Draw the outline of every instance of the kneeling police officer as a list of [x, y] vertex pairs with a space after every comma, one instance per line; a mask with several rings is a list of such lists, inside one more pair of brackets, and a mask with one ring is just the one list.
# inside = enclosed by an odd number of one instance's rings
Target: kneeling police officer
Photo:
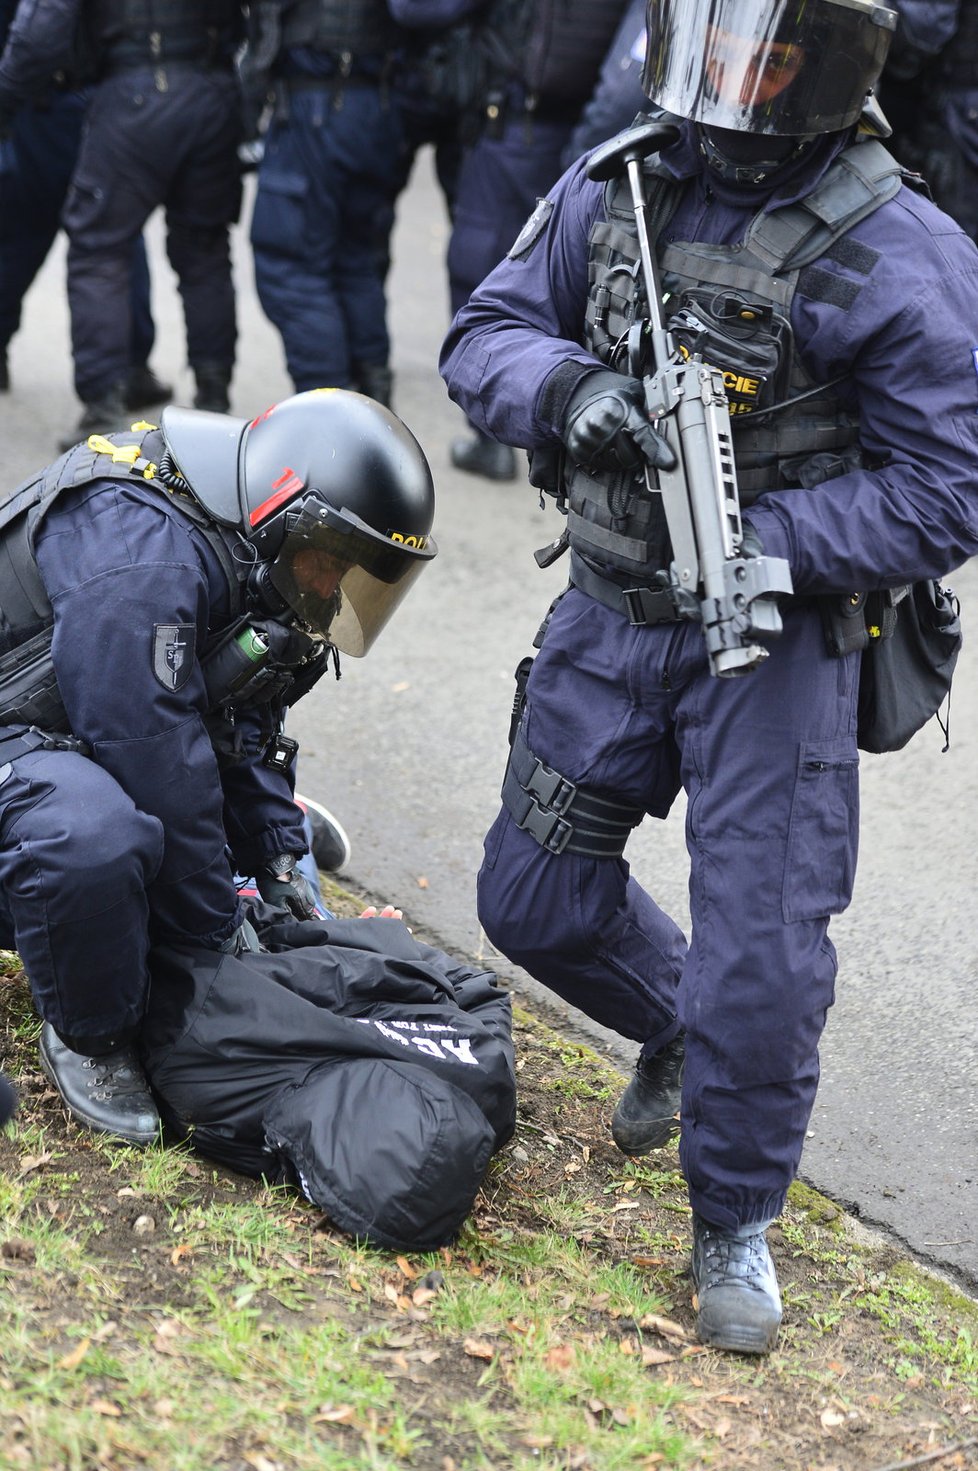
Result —
[[285, 713], [343, 653], [363, 656], [432, 556], [433, 485], [425, 456], [405, 425], [385, 408], [351, 391], [315, 390], [288, 398], [250, 422], [218, 413], [169, 407], [158, 427], [137, 423], [129, 433], [91, 437], [18, 489], [0, 511], [0, 944], [18, 949], [41, 1015], [41, 1064], [75, 1118], [114, 1137], [145, 1145], [156, 1137], [159, 1119], [139, 1063], [137, 1043], [149, 987], [148, 954], [155, 942], [236, 951], [256, 945], [235, 889], [234, 871], [255, 875], [262, 897], [311, 918], [315, 897], [295, 866], [307, 848], [291, 775], [296, 745], [282, 733]]

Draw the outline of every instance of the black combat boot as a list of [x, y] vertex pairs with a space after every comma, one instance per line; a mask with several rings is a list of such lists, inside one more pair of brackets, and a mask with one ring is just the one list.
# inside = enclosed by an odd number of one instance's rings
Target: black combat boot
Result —
[[763, 1231], [742, 1235], [726, 1232], [694, 1214], [693, 1232], [692, 1273], [698, 1300], [697, 1332], [701, 1342], [714, 1347], [743, 1353], [764, 1354], [774, 1349], [782, 1316], [780, 1295], [774, 1267]]
[[10, 388], [10, 381], [7, 352], [5, 348], [0, 353], [0, 392], [8, 392]]
[[393, 378], [391, 369], [386, 365], [358, 365], [354, 367], [353, 375], [358, 391], [387, 408], [392, 408], [392, 394]]
[[64, 436], [59, 443], [60, 450], [65, 451], [94, 434], [106, 435], [127, 429], [132, 415], [126, 404], [126, 382], [110, 386], [102, 395], [84, 403], [83, 410], [74, 433]]
[[227, 414], [230, 406], [229, 393], [231, 370], [228, 365], [217, 363], [199, 363], [193, 365], [196, 387], [194, 402], [194, 408]]
[[134, 410], [166, 403], [172, 396], [172, 385], [162, 382], [149, 365], [145, 363], [131, 368], [125, 391], [125, 401], [127, 409]]
[[40, 1058], [42, 1069], [57, 1090], [71, 1115], [91, 1129], [133, 1144], [148, 1145], [158, 1137], [160, 1118], [134, 1049], [124, 1046], [107, 1053], [92, 1056], [70, 1050], [49, 1024], [44, 1022], [40, 1038]]
[[662, 1050], [650, 1057], [640, 1056], [632, 1079], [618, 1103], [612, 1121], [612, 1132], [615, 1143], [624, 1154], [643, 1155], [666, 1144], [679, 1133], [680, 1125], [676, 1117], [680, 1106], [684, 1056], [684, 1034], [680, 1033]]
[[496, 481], [513, 481], [516, 477], [516, 456], [513, 447], [497, 442], [473, 427], [470, 437], [454, 439], [450, 448], [451, 463], [458, 469]]

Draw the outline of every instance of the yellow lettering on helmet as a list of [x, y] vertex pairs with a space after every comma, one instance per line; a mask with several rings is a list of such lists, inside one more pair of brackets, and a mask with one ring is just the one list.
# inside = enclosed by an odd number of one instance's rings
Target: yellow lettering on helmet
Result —
[[394, 542], [399, 543], [403, 545], [421, 550], [426, 546], [428, 540], [427, 536], [407, 535], [397, 532], [391, 532], [390, 539]]

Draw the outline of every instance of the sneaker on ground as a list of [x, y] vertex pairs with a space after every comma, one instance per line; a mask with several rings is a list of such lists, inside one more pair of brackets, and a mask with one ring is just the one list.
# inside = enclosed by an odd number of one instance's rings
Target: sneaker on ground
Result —
[[782, 1315], [782, 1307], [775, 1270], [763, 1231], [746, 1235], [727, 1233], [694, 1214], [693, 1231], [692, 1273], [698, 1300], [697, 1332], [702, 1343], [718, 1348], [743, 1353], [762, 1354], [770, 1352], [775, 1346]]
[[650, 1057], [640, 1057], [633, 1076], [615, 1110], [612, 1121], [612, 1133], [615, 1143], [622, 1152], [631, 1156], [643, 1155], [666, 1144], [679, 1133], [680, 1124], [677, 1116], [680, 1106], [685, 1051], [684, 1034], [680, 1034], [662, 1050]]
[[71, 1116], [93, 1130], [136, 1145], [152, 1144], [159, 1135], [160, 1117], [133, 1048], [123, 1047], [102, 1055], [86, 1056], [68, 1048], [49, 1024], [43, 1023], [40, 1039], [40, 1058], [42, 1069], [57, 1090]]
[[311, 851], [318, 867], [325, 872], [340, 872], [348, 863], [351, 856], [351, 845], [347, 834], [335, 816], [320, 803], [297, 793], [295, 797], [296, 804], [307, 814], [312, 832]]

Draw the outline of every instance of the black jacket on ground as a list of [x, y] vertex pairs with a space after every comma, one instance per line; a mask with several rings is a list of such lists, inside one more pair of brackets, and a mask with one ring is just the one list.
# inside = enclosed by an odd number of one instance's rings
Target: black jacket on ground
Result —
[[470, 969], [416, 940], [400, 921], [376, 918], [298, 922], [259, 904], [254, 915], [268, 953], [233, 956], [183, 947], [159, 948], [152, 957], [153, 988], [144, 1036], [146, 1068], [168, 1125], [187, 1135], [200, 1152], [240, 1172], [295, 1184], [342, 1229], [381, 1247], [427, 1251], [451, 1240], [471, 1208], [491, 1156], [511, 1136], [515, 1123], [515, 1081], [509, 1000], [490, 973]]

